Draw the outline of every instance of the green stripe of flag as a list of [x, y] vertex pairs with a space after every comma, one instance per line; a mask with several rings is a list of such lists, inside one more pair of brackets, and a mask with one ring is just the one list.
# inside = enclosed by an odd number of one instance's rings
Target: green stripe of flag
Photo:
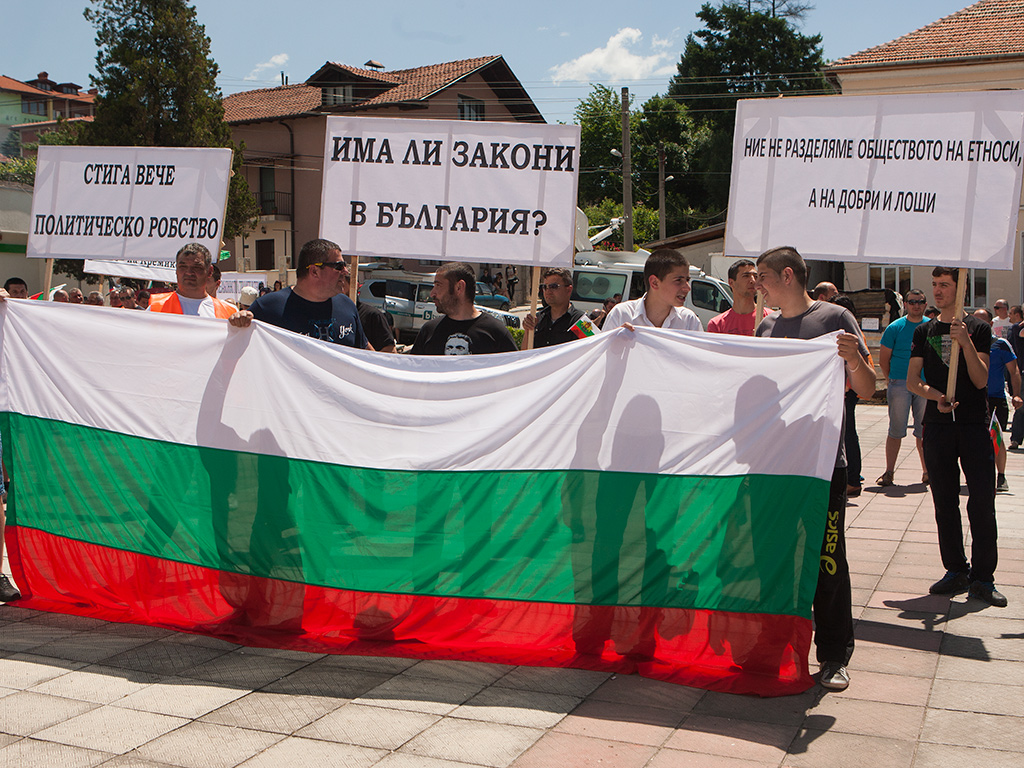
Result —
[[424, 472], [367, 469], [167, 443], [11, 413], [3, 445], [21, 465], [35, 469], [15, 483], [12, 523], [86, 542], [201, 566], [334, 588], [386, 593], [440, 595], [563, 603], [642, 605], [795, 615], [812, 600], [817, 578], [817, 557], [804, 557], [806, 547], [820, 548], [829, 483], [814, 478], [757, 475], [714, 478], [586, 471]]

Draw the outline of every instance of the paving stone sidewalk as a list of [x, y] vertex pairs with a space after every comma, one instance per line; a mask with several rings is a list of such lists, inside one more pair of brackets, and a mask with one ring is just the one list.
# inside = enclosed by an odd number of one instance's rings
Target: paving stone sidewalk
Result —
[[394, 768], [541, 767], [753, 768], [762, 766], [888, 768], [954, 766], [995, 768], [1024, 766], [1024, 453], [1010, 454], [1007, 476], [1015, 494], [997, 497], [1001, 554], [996, 583], [1011, 604], [1002, 610], [959, 596], [952, 599], [927, 596], [928, 585], [941, 575], [931, 503], [910, 438], [905, 439], [894, 487], [880, 489], [873, 483], [884, 467], [885, 407], [861, 405], [856, 413], [864, 454], [865, 491], [847, 510], [858, 646], [851, 665], [852, 684], [844, 694], [827, 693], [818, 686], [801, 695], [768, 700], [703, 691], [639, 678], [576, 670], [322, 655], [247, 648], [200, 636], [0, 606], [0, 768], [106, 767], [262, 768], [338, 766]]

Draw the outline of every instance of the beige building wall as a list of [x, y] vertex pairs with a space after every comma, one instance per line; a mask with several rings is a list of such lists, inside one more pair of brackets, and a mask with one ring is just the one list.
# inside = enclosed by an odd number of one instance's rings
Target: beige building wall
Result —
[[[893, 65], [882, 67], [841, 67], [830, 71], [840, 84], [843, 95], [865, 95], [1019, 89], [1024, 89], [1024, 59], [1017, 57], [991, 57], [913, 66]], [[1021, 267], [1024, 224], [1024, 194], [1018, 214], [1013, 270], [988, 270], [984, 301], [967, 302], [969, 306], [990, 308], [997, 299], [1006, 299], [1012, 304], [1020, 304], [1024, 295], [1024, 278]], [[869, 265], [849, 263], [845, 267], [846, 289], [855, 290], [869, 287]], [[911, 286], [925, 291], [931, 298], [931, 268], [914, 267], [911, 274]]]

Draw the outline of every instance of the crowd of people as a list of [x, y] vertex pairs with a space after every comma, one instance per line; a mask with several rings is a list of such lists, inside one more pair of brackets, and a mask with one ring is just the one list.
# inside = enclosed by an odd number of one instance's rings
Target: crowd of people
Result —
[[[932, 491], [944, 576], [929, 588], [932, 594], [967, 593], [999, 608], [1008, 604], [993, 582], [997, 556], [994, 501], [997, 490], [1006, 490], [1005, 450], [995, 453], [988, 429], [992, 412], [1003, 430], [1008, 424], [1005, 382], [1010, 381], [1014, 413], [1011, 448], [1018, 448], [1024, 435], [1019, 346], [1024, 343], [1024, 316], [1020, 307], [997, 301], [993, 310], [957, 315], [954, 304], [959, 270], [937, 267], [932, 271], [933, 308], [922, 290], [906, 293], [906, 315], [890, 323], [881, 338], [880, 366], [887, 381], [889, 427], [886, 443], [886, 469], [876, 482], [882, 488], [895, 484], [895, 463], [911, 417], [924, 481]], [[807, 291], [807, 264], [794, 248], [782, 247], [764, 252], [757, 260], [739, 259], [727, 271], [734, 306], [708, 322], [708, 332], [764, 337], [810, 339], [837, 331], [836, 354], [843, 360], [848, 392], [843, 434], [837, 447], [825, 519], [814, 611], [816, 652], [823, 687], [841, 691], [849, 685], [848, 666], [854, 647], [851, 588], [845, 543], [845, 513], [848, 497], [861, 492], [859, 448], [855, 440], [853, 404], [876, 394], [875, 367], [849, 301], [829, 282]], [[295, 285], [261, 293], [251, 288], [243, 290], [238, 306], [216, 298], [219, 277], [208, 250], [197, 242], [184, 246], [176, 255], [177, 289], [146, 297], [126, 287], [111, 293], [111, 306], [224, 319], [237, 328], [247, 328], [254, 319], [323, 341], [359, 349], [393, 352], [396, 348], [390, 327], [380, 310], [354, 303], [348, 296], [351, 276], [339, 245], [321, 238], [305, 244], [297, 256]], [[572, 271], [560, 267], [543, 270], [540, 287], [545, 307], [522, 322], [538, 349], [569, 342], [611, 329], [642, 326], [702, 332], [699, 318], [686, 306], [691, 270], [685, 257], [670, 249], [651, 253], [644, 267], [645, 295], [633, 300], [610, 299], [593, 319], [572, 305]], [[430, 295], [440, 315], [424, 324], [411, 349], [413, 355], [466, 355], [517, 351], [518, 347], [505, 324], [474, 307], [477, 277], [471, 264], [447, 263], [438, 268]], [[973, 540], [970, 560], [964, 550], [959, 504], [961, 468], [968, 486], [967, 511]], [[946, 399], [952, 342], [959, 344], [956, 400]], [[24, 282], [12, 277], [0, 297], [28, 297]], [[0, 576], [0, 601], [18, 599], [18, 590], [5, 576]], [[512, 273], [486, 274], [494, 291], [518, 278]], [[757, 291], [774, 310], [756, 316]], [[78, 291], [71, 289], [67, 301], [90, 304]]]

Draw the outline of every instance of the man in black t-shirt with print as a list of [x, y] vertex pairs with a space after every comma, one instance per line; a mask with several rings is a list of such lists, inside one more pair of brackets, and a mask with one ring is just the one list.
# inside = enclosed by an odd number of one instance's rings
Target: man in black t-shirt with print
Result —
[[[934, 504], [941, 558], [947, 573], [929, 588], [932, 594], [954, 594], [967, 590], [970, 596], [998, 607], [1006, 607], [1007, 599], [994, 588], [994, 572], [997, 562], [997, 531], [995, 515], [995, 467], [993, 446], [988, 428], [987, 381], [992, 332], [988, 324], [970, 315], [955, 317], [958, 270], [937, 266], [933, 271], [932, 285], [939, 316], [915, 328], [907, 380], [908, 390], [927, 399], [924, 419], [923, 450]], [[966, 560], [959, 503], [961, 467], [968, 487], [967, 510], [972, 538], [971, 563]], [[961, 345], [956, 376], [956, 402], [950, 403], [945, 399], [952, 340]]]
[[442, 265], [436, 272], [434, 284], [430, 297], [443, 317], [433, 319], [424, 324], [418, 334], [411, 354], [422, 355], [464, 355], [516, 351], [517, 347], [507, 327], [497, 319], [476, 309], [472, 303], [476, 293], [476, 282], [474, 270], [469, 264], [452, 262]]

